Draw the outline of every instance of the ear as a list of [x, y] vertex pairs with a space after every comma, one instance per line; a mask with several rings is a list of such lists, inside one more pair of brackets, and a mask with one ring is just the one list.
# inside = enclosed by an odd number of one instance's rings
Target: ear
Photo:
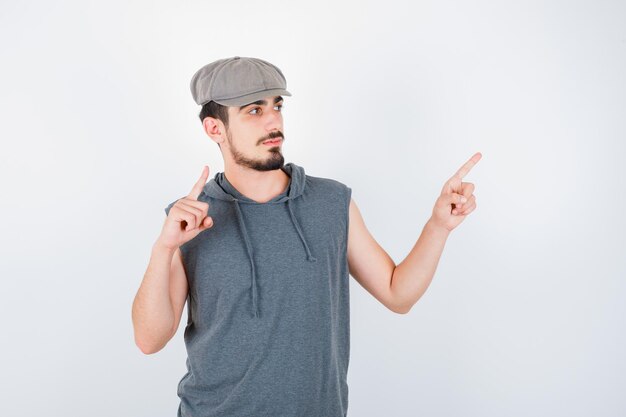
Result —
[[225, 127], [222, 121], [219, 120], [212, 117], [205, 117], [202, 122], [205, 133], [213, 140], [217, 143], [219, 143], [225, 140]]

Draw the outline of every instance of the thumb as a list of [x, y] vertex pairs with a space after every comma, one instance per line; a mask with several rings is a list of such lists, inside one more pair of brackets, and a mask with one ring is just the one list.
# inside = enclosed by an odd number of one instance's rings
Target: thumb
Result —
[[199, 231], [203, 231], [213, 226], [213, 221], [212, 217], [208, 216], [204, 218], [199, 227]]

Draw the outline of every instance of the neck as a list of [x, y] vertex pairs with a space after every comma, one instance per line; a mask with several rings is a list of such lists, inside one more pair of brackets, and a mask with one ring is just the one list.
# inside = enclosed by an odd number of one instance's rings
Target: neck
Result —
[[268, 201], [285, 191], [289, 183], [289, 175], [285, 173], [282, 169], [278, 169], [270, 171], [259, 171], [237, 165], [226, 164], [224, 170], [224, 174], [226, 178], [235, 189], [245, 196], [259, 203], [263, 203]]

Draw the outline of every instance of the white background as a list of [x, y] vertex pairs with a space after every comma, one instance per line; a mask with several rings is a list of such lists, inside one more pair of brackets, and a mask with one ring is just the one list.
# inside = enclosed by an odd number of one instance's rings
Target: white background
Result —
[[431, 286], [407, 316], [391, 313], [351, 278], [351, 343], [349, 416], [622, 416], [626, 414], [625, 202], [626, 74], [626, 4], [618, 1], [384, 1], [245, 2], [189, 1], [4, 1], [0, 10], [1, 219], [2, 335], [0, 414], [4, 416], [176, 416], [176, 387], [186, 368], [182, 328], [161, 352], [144, 356], [134, 343], [130, 308], [165, 217], [164, 206], [188, 192], [207, 163], [211, 176], [224, 169], [218, 147], [203, 133], [189, 89], [189, 79], [199, 67], [214, 60], [235, 55], [267, 59], [282, 69], [293, 96], [285, 98], [285, 158], [304, 167], [308, 175], [334, 178], [350, 186], [371, 233], [399, 264], [417, 240], [444, 182], [476, 151], [484, 155], [465, 180], [476, 184], [477, 209], [450, 235]]

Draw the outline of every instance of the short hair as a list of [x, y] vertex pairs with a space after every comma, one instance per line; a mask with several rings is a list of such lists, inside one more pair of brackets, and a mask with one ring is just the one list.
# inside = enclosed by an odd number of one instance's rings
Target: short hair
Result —
[[203, 105], [199, 114], [200, 121], [203, 122], [204, 118], [208, 117], [212, 117], [220, 120], [224, 123], [227, 128], [228, 124], [228, 106], [221, 105], [213, 101], [209, 101]]
[[[200, 111], [199, 116], [201, 122], [203, 122], [206, 117], [211, 117], [220, 120], [224, 123], [226, 129], [228, 129], [229, 120], [228, 111], [228, 106], [221, 105], [213, 101], [209, 101], [203, 105]], [[218, 143], [219, 148], [221, 148]]]

